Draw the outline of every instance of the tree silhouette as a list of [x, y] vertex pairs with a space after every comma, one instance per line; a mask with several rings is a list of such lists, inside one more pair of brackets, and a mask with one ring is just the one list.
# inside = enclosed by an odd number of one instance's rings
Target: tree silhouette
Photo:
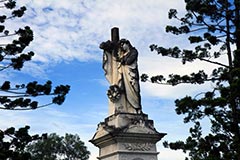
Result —
[[67, 160], [74, 160], [78, 159], [83, 160], [87, 160], [89, 157], [90, 152], [89, 152], [84, 144], [85, 143], [81, 141], [79, 135], [65, 134], [65, 136], [60, 136], [55, 133], [51, 133], [48, 137], [48, 138], [42, 140], [38, 140], [32, 143], [30, 143], [27, 147], [27, 151], [31, 152], [32, 158], [33, 159], [38, 159], [45, 160], [43, 159], [52, 160], [58, 159]]
[[[166, 32], [178, 35], [186, 34], [189, 42], [195, 49], [181, 49], [176, 46], [167, 48], [154, 44], [150, 46], [151, 51], [156, 51], [159, 55], [180, 59], [183, 64], [190, 62], [194, 63], [196, 59], [208, 63], [215, 64], [216, 68], [208, 75], [203, 69], [196, 73], [191, 73], [188, 75], [170, 74], [168, 78], [161, 75], [150, 77], [146, 74], [141, 75], [142, 81], [149, 81], [153, 83], [173, 85], [179, 85], [183, 83], [196, 84], [212, 83], [213, 88], [209, 88], [209, 90], [194, 97], [188, 96], [175, 100], [177, 115], [184, 115], [184, 123], [193, 122], [194, 126], [189, 129], [190, 135], [185, 141], [180, 141], [169, 143], [164, 141], [164, 146], [175, 150], [179, 149], [189, 153], [189, 159], [196, 160], [240, 160], [240, 0], [185, 0], [186, 6], [186, 13], [183, 17], [179, 17], [177, 10], [171, 9], [168, 14], [170, 19], [174, 19], [180, 22], [179, 26], [166, 26]], [[201, 122], [206, 118], [210, 120], [211, 131], [207, 134], [203, 136]], [[219, 61], [218, 57], [226, 57], [226, 64]]]
[[[2, 41], [0, 44], [0, 71], [4, 72], [5, 70], [9, 69], [18, 70], [20, 71], [24, 65], [24, 63], [31, 60], [35, 53], [32, 51], [25, 53], [24, 50], [30, 43], [34, 39], [33, 32], [29, 26], [25, 26], [14, 31], [11, 31], [7, 29], [5, 24], [7, 21], [11, 21], [15, 19], [23, 16], [26, 10], [26, 6], [18, 7], [16, 6], [16, 2], [13, 0], [0, 0], [0, 8], [4, 14], [0, 16], [0, 38]], [[53, 88], [52, 86], [52, 82], [48, 81], [44, 84], [40, 84], [36, 81], [30, 82], [26, 84], [20, 84], [12, 85], [10, 80], [6, 80], [0, 84], [0, 110], [30, 110], [48, 106], [52, 104], [56, 104], [60, 105], [64, 102], [66, 95], [70, 90], [70, 86], [66, 85], [60, 85]], [[25, 146], [30, 142], [34, 140], [46, 138], [45, 134], [41, 136], [37, 135], [31, 136], [28, 134], [29, 126], [25, 126], [17, 130], [12, 127], [4, 130], [0, 130], [0, 159], [28, 159], [30, 156], [30, 154], [24, 151]], [[44, 104], [39, 104], [37, 98], [42, 96], [47, 96], [52, 98], [51, 102]]]

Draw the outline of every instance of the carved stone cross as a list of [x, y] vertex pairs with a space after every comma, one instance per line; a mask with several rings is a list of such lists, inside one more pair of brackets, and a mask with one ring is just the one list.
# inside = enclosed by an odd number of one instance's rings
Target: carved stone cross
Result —
[[119, 35], [119, 28], [115, 27], [111, 29], [111, 40], [116, 43], [120, 40]]

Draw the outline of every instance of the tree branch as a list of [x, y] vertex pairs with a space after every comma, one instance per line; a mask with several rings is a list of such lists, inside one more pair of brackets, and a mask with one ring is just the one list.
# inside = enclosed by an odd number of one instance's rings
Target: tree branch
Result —
[[11, 67], [11, 64], [7, 66], [0, 66], [0, 71], [2, 71], [6, 69]]
[[[146, 81], [152, 83], [154, 83], [162, 85], [175, 86], [181, 84], [194, 84], [191, 82], [179, 82], [174, 84], [174, 85], [170, 83], [166, 82], [152, 81], [148, 79], [147, 78], [144, 82]], [[215, 81], [220, 79], [217, 78], [212, 78], [204, 80], [204, 82]], [[169, 80], [164, 80], [167, 81]]]
[[229, 66], [218, 62], [207, 60], [208, 59], [199, 58], [198, 57], [199, 60], [208, 62], [214, 64], [222, 66], [228, 68], [232, 68]]
[[[1, 97], [16, 98], [33, 97], [45, 96], [47, 95], [45, 94], [41, 93], [42, 94], [38, 94], [35, 96], [31, 94], [20, 93], [16, 92], [6, 91], [4, 91], [12, 94], [19, 94], [21, 95], [13, 96], [8, 95], [0, 96]], [[50, 94], [48, 94], [47, 96], [52, 96], [56, 94], [52, 93]]]
[[23, 111], [32, 110], [46, 107], [51, 105], [55, 103], [49, 103], [44, 105], [38, 106], [38, 107], [33, 109], [33, 108], [30, 107], [26, 108], [10, 108], [0, 107], [0, 110], [10, 110]]
[[11, 33], [13, 34], [4, 35], [0, 35], [0, 38], [3, 38], [13, 36], [18, 34], [15, 33]]

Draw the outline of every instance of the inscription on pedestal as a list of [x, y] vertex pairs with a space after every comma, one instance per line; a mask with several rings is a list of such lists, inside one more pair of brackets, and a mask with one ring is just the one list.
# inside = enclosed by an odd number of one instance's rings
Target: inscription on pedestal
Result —
[[127, 143], [123, 144], [125, 148], [126, 149], [130, 151], [150, 151], [153, 145], [152, 143]]
[[152, 156], [148, 156], [144, 158], [143, 159], [141, 155], [136, 156], [130, 155], [125, 155], [123, 156], [119, 159], [124, 160], [157, 160], [157, 157]]

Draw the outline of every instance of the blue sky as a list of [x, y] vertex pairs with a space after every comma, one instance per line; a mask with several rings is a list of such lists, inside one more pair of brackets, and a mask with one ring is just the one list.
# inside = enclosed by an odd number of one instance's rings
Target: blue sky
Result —
[[[53, 106], [33, 111], [16, 112], [0, 111], [0, 128], [5, 128], [11, 126], [20, 127], [26, 125], [31, 125], [31, 133], [55, 132], [59, 134], [69, 133], [78, 134], [85, 143], [91, 152], [90, 160], [95, 160], [98, 153], [98, 149], [88, 142], [94, 134], [98, 123], [104, 120], [108, 115], [108, 103], [106, 92], [108, 85], [101, 67], [102, 52], [98, 47], [101, 42], [110, 39], [110, 29], [115, 26], [120, 28], [120, 37], [129, 39], [139, 52], [139, 69], [140, 73], [147, 73], [150, 75], [160, 74], [167, 75], [171, 73], [176, 73], [183, 74], [204, 69], [209, 72], [211, 67], [202, 62], [198, 62], [182, 66], [181, 61], [161, 57], [155, 54], [150, 52], [149, 47], [153, 43], [168, 47], [178, 45], [187, 48], [191, 48], [184, 37], [174, 36], [164, 32], [166, 24], [173, 24], [177, 21], [169, 21], [167, 13], [170, 8], [177, 8], [181, 14], [184, 8], [184, 4], [183, 0], [83, 0], [18, 0], [18, 5], [26, 5], [28, 10], [23, 18], [10, 23], [9, 26], [12, 30], [28, 25], [34, 30], [34, 40], [27, 50], [33, 50], [36, 54], [32, 61], [27, 63], [21, 72], [5, 72], [0, 76], [1, 81], [8, 79], [20, 83], [36, 80], [40, 82], [44, 82], [50, 79], [55, 85], [62, 84], [67, 84], [71, 85], [71, 90], [65, 102], [62, 106]], [[187, 136], [189, 126], [183, 124], [182, 117], [175, 114], [174, 108], [174, 99], [182, 97], [186, 95], [195, 95], [199, 92], [206, 91], [211, 85], [198, 86], [182, 85], [175, 87], [146, 83], [141, 83], [141, 92], [143, 109], [144, 113], [148, 114], [150, 119], [153, 119], [157, 130], [168, 134], [163, 140], [173, 141], [183, 139]], [[159, 159], [164, 160], [179, 160], [184, 159], [183, 153], [163, 148], [162, 141], [158, 143]], [[43, 102], [48, 101], [43, 98]]]

